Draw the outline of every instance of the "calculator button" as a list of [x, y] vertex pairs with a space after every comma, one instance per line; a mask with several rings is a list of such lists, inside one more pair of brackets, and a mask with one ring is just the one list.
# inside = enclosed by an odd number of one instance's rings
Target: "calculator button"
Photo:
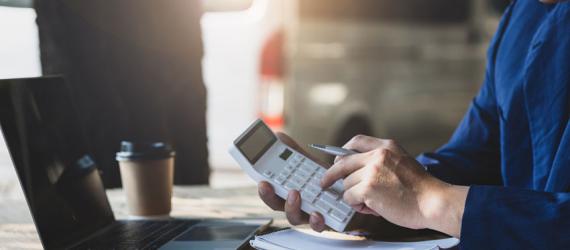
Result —
[[323, 195], [327, 197], [336, 201], [337, 199], [338, 201], [339, 195], [339, 194], [333, 190], [329, 190], [331, 189], [328, 190], [324, 192], [323, 191]]
[[273, 172], [269, 170], [267, 170], [263, 172], [263, 175], [269, 178], [271, 178], [273, 176]]
[[314, 164], [310, 162], [306, 162], [301, 165], [301, 168], [307, 171], [308, 172], [312, 173], [316, 170], [319, 169], [317, 168], [319, 167]]
[[301, 196], [303, 200], [308, 202], [311, 203], [315, 200], [318, 194], [312, 193], [304, 189], [305, 190], [301, 190]]
[[298, 180], [300, 184], [302, 186], [303, 186], [308, 183], [308, 179], [304, 177], [294, 174], [292, 178], [295, 178], [297, 182]]
[[313, 173], [313, 171], [305, 166], [306, 165], [301, 165], [298, 169], [297, 171], [302, 171], [308, 174], [308, 175], [312, 175]]
[[299, 162], [292, 159], [291, 158], [288, 162], [287, 160], [288, 165], [295, 166], [296, 166], [300, 163]]
[[324, 214], [326, 214], [331, 210], [330, 206], [326, 204], [326, 203], [319, 199], [317, 199], [314, 204], [316, 208]]
[[337, 181], [329, 188], [338, 192], [342, 192], [344, 190], [344, 186], [342, 181]]
[[295, 173], [295, 175], [301, 177], [304, 181], [308, 181], [311, 177], [311, 174], [301, 169], [298, 169]]
[[315, 195], [317, 195], [322, 191], [320, 187], [309, 184], [307, 185], [306, 185], [304, 190], [307, 192], [311, 193]]
[[326, 192], [323, 192], [320, 197], [322, 200], [330, 206], [334, 207], [338, 206], [338, 200], [329, 195], [326, 195]]
[[278, 184], [282, 185], [287, 179], [287, 176], [285, 175], [280, 175], [276, 177], [275, 180]]
[[287, 176], [287, 178], [290, 174], [291, 176], [292, 171], [285, 169], [281, 171], [280, 174], [281, 175]]
[[294, 154], [296, 155], [292, 158], [295, 160], [299, 161], [299, 162], [303, 160], [304, 157], [300, 154]]
[[352, 207], [351, 207], [343, 201], [341, 200], [336, 207], [338, 210], [347, 215], [352, 211]]
[[306, 183], [303, 181], [304, 180], [296, 176], [293, 176], [290, 180], [290, 182], [292, 182], [299, 186], [300, 187], [304, 185]]
[[293, 182], [289, 181], [285, 184], [285, 188], [288, 190], [298, 190], [302, 187], [301, 186]]
[[314, 177], [310, 179], [309, 182], [310, 183], [313, 185], [320, 187], [320, 178], [319, 178]]
[[333, 209], [330, 214], [332, 218], [338, 221], [343, 222], [346, 220], [346, 215], [338, 211]]
[[290, 171], [294, 171], [295, 169], [295, 167], [290, 165], [286, 165], [284, 168], [285, 170]]
[[321, 179], [324, 175], [324, 171], [325, 173], [324, 169], [323, 171], [318, 170], [314, 175], [316, 178]]

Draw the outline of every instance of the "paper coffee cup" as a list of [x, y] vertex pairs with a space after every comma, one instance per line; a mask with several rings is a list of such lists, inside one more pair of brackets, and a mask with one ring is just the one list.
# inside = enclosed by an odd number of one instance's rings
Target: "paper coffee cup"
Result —
[[171, 210], [171, 202], [173, 181], [174, 163], [174, 152], [170, 146], [164, 143], [135, 143], [125, 141], [121, 143], [121, 151], [117, 153], [116, 158], [119, 163], [122, 183], [126, 198], [129, 214], [132, 218], [146, 218], [150, 219], [168, 217]]

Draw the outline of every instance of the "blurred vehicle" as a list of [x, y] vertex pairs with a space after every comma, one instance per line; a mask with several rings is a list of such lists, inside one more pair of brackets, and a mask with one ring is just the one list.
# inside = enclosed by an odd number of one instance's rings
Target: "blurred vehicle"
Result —
[[247, 8], [237, 11], [221, 11], [228, 2], [216, 1], [221, 6], [205, 14], [202, 21], [205, 47], [204, 71], [209, 94], [208, 118], [211, 160], [213, 166], [234, 166], [225, 150], [233, 138], [256, 117], [260, 117], [275, 130], [285, 130], [303, 145], [314, 143], [341, 145], [356, 134], [365, 134], [397, 140], [414, 154], [435, 149], [447, 141], [482, 82], [487, 46], [508, 0], [468, 0], [464, 1], [444, 0], [405, 0], [401, 1], [381, 0], [248, 0], [238, 0]]
[[[447, 141], [460, 120], [483, 80], [487, 44], [496, 28], [501, 11], [495, 11], [493, 1], [415, 0], [398, 1], [382, 0], [312, 0], [308, 1], [296, 1], [295, 12], [285, 25], [284, 55], [285, 65], [283, 72], [269, 81], [262, 64], [261, 93], [268, 97], [265, 103], [260, 103], [262, 117], [276, 128], [282, 127], [303, 145], [314, 143], [342, 145], [356, 134], [364, 134], [397, 140], [412, 154], [433, 150]], [[280, 90], [284, 99], [275, 97]]]

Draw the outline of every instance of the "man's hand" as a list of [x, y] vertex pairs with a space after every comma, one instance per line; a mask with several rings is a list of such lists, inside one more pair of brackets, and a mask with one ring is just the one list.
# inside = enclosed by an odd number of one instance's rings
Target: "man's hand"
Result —
[[343, 147], [363, 153], [337, 158], [334, 165], [327, 172], [321, 181], [322, 188], [327, 188], [337, 180], [344, 178], [344, 200], [360, 213], [371, 214], [381, 216], [395, 224], [414, 229], [429, 228], [458, 237], [460, 233], [462, 217], [468, 188], [451, 185], [443, 182], [427, 173], [421, 165], [393, 141], [364, 136], [356, 136]]
[[[286, 201], [276, 195], [271, 184], [267, 182], [260, 182], [258, 186], [259, 195], [266, 205], [274, 210], [281, 211], [285, 211], [289, 223], [293, 225], [309, 224], [313, 230], [320, 232], [327, 228], [322, 215], [318, 213], [307, 214], [300, 209], [301, 203], [301, 198], [299, 192], [294, 190], [289, 192], [288, 196]], [[416, 235], [394, 225], [379, 217], [359, 214], [354, 224], [348, 225], [354, 227], [354, 229], [371, 231], [384, 230], [391, 230], [385, 233], [388, 235], [396, 237], [401, 235], [403, 236]], [[281, 133], [277, 133], [278, 138], [283, 142], [292, 148], [308, 157], [322, 166], [329, 168], [329, 165], [320, 161], [308, 153], [291, 138], [285, 134]]]
[[[293, 225], [298, 225], [310, 223], [312, 229], [316, 231], [323, 231], [326, 227], [322, 215], [318, 213], [315, 213], [308, 215], [300, 209], [301, 203], [301, 198], [299, 192], [295, 190], [290, 191], [286, 201], [276, 195], [272, 186], [267, 182], [259, 182], [258, 189], [259, 195], [266, 205], [267, 205], [274, 210], [285, 211], [289, 223]], [[278, 138], [283, 142], [297, 151], [303, 154], [323, 166], [328, 167], [328, 165], [321, 162], [310, 155], [291, 138], [283, 133], [277, 133]]]

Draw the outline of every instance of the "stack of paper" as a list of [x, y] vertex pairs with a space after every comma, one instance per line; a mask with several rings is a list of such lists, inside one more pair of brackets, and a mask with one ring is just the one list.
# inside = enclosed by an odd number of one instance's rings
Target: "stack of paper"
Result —
[[315, 249], [328, 249], [332, 250], [351, 249], [369, 249], [408, 250], [428, 250], [444, 248], [449, 248], [457, 245], [460, 241], [455, 238], [451, 238], [436, 240], [412, 242], [387, 242], [367, 240], [361, 237], [349, 236], [338, 234], [320, 234], [310, 230], [298, 229], [288, 229], [285, 230], [259, 236], [250, 241], [251, 246], [257, 249], [270, 250]]

